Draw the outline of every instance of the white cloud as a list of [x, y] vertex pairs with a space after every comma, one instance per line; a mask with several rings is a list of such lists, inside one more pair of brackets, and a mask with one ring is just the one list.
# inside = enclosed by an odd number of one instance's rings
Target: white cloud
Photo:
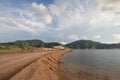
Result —
[[79, 40], [79, 38], [76, 34], [72, 34], [68, 36], [68, 39], [72, 41]]
[[100, 35], [96, 35], [92, 38], [99, 39], [102, 37]]
[[118, 27], [120, 27], [120, 22], [115, 22], [115, 24], [114, 25]]
[[[13, 28], [18, 30], [22, 30], [26, 32], [30, 32], [33, 36], [34, 33], [35, 35], [38, 34], [44, 35], [42, 36], [47, 39], [49, 38], [56, 40], [56, 38], [59, 38], [61, 40], [69, 41], [72, 40], [77, 40], [80, 38], [76, 35], [85, 35], [87, 36], [83, 36], [79, 39], [87, 39], [102, 40], [100, 35], [96, 35], [94, 34], [99, 34], [107, 36], [111, 35], [115, 32], [119, 32], [120, 27], [120, 16], [119, 11], [120, 13], [120, 8], [119, 3], [120, 5], [120, 0], [92, 0], [94, 1], [86, 0], [56, 0], [52, 3], [47, 5], [45, 5], [41, 3], [40, 4], [35, 2], [34, 3], [30, 3], [30, 6], [25, 7], [28, 9], [17, 8], [17, 11], [16, 8], [12, 7], [12, 9], [5, 10], [7, 11], [1, 11], [0, 9], [0, 27], [3, 28], [7, 25], [8, 27]], [[67, 37], [65, 36], [69, 36], [68, 39], [64, 39]], [[93, 39], [93, 37], [90, 38], [90, 36], [92, 36], [95, 35]], [[112, 39], [112, 36], [111, 38], [108, 39]], [[97, 4], [95, 3], [98, 2]], [[74, 33], [76, 34], [71, 34]], [[114, 37], [116, 36], [115, 34]]]
[[[92, 25], [92, 26], [97, 26], [98, 27], [100, 24], [102, 28], [103, 25], [108, 25], [109, 22], [112, 20], [112, 14], [110, 13], [101, 12], [98, 15], [94, 15], [93, 18], [90, 20], [90, 25]], [[108, 14], [110, 14], [108, 15]], [[98, 25], [98, 26], [97, 25]]]
[[37, 29], [39, 31], [42, 31], [42, 33], [45, 29], [45, 24], [44, 24], [40, 22], [33, 21], [29, 19], [21, 19], [10, 17], [4, 16], [0, 18], [0, 25], [3, 25], [8, 26], [15, 29], [22, 30], [34, 33], [36, 33]]
[[81, 39], [87, 39], [89, 37], [85, 36], [82, 36]]
[[67, 0], [62, 0], [58, 1], [60, 0], [55, 0], [54, 4], [50, 4], [50, 6], [49, 7], [53, 15], [58, 16], [56, 17], [60, 17], [62, 15], [66, 8], [68, 4]]
[[120, 34], [113, 34], [112, 36], [116, 39], [120, 39]]
[[107, 11], [109, 11], [112, 12], [110, 11], [115, 12], [120, 12], [120, 0], [98, 0], [98, 2], [99, 6], [103, 9], [101, 10]]
[[120, 24], [118, 24], [120, 20], [120, 13], [119, 15], [120, 11], [120, 5], [119, 7], [120, 3], [120, 0], [97, 0], [97, 5], [96, 6], [97, 12], [95, 9], [96, 12], [93, 11], [93, 14], [90, 21], [89, 22], [89, 26], [90, 24], [92, 28], [96, 29], [99, 28], [97, 29], [102, 28], [105, 29], [103, 28], [108, 28], [108, 29], [114, 26], [118, 26]]
[[69, 42], [59, 42], [64, 45], [68, 43]]
[[56, 2], [54, 4], [50, 5], [50, 9], [51, 9], [53, 15], [57, 15], [53, 18], [55, 19], [55, 23], [57, 23], [56, 26], [57, 26], [56, 30], [62, 30], [70, 28], [76, 27], [80, 26], [79, 27], [83, 24], [87, 23], [87, 22], [89, 18], [89, 17], [85, 11], [85, 10], [81, 4], [79, 0], [71, 1], [73, 0], [62, 0], [58, 1], [60, 0], [55, 0]]
[[39, 14], [39, 18], [40, 18], [47, 24], [51, 24], [52, 22], [52, 16], [50, 15], [50, 11], [49, 10], [46, 6], [42, 4], [38, 4], [34, 2], [33, 4], [32, 2], [32, 7], [36, 12], [37, 13]]

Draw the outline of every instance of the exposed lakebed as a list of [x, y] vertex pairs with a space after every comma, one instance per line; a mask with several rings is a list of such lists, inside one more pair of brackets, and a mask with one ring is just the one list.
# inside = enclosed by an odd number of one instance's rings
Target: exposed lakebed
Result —
[[71, 80], [81, 80], [79, 79], [84, 80], [119, 80], [120, 78], [120, 50], [118, 49], [113, 49], [111, 50], [74, 50], [70, 53], [63, 56], [61, 60], [63, 63], [62, 68], [65, 73], [69, 78]]

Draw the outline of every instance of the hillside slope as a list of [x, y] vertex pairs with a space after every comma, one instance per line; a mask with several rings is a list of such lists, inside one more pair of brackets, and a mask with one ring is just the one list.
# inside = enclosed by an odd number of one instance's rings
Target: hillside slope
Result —
[[89, 40], [77, 40], [79, 41], [75, 41], [65, 45], [68, 47], [74, 49], [109, 49], [120, 48], [120, 43], [118, 44], [107, 44], [93, 41]]
[[20, 40], [12, 42], [4, 43], [0, 43], [0, 48], [1, 50], [8, 49], [8, 50], [15, 49], [24, 49], [31, 46], [34, 47], [40, 47], [38, 48], [43, 47], [49, 47], [63, 45], [57, 42], [53, 42], [47, 43], [41, 40], [37, 40], [35, 39], [33, 40]]

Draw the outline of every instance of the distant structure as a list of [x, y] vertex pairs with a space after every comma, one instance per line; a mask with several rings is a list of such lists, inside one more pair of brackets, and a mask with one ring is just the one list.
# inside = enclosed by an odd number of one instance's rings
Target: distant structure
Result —
[[66, 47], [60, 46], [53, 46], [54, 49], [64, 50], [65, 48]]
[[54, 49], [50, 48], [44, 48], [44, 47], [40, 49], [43, 51], [50, 51]]

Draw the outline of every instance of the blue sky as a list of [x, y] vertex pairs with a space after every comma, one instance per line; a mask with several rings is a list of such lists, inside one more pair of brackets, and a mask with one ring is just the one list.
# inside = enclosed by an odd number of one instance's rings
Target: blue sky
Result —
[[46, 41], [51, 41], [66, 42], [70, 42], [81, 39], [92, 40], [101, 42], [112, 43], [120, 42], [120, 0], [0, 0], [0, 42], [6, 42], [18, 40], [35, 39], [40, 39]]

